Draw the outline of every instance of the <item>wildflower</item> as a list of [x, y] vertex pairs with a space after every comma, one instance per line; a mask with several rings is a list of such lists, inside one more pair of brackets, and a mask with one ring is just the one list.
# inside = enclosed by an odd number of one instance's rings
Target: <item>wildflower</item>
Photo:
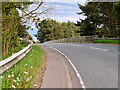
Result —
[[16, 88], [13, 84], [12, 87], [12, 88]]
[[4, 76], [1, 76], [1, 80], [3, 77]]
[[23, 72], [26, 74], [28, 74], [28, 72]]
[[19, 80], [18, 76], [17, 79], [18, 80]]
[[18, 81], [20, 81], [19, 79]]
[[34, 84], [35, 87], [39, 85], [35, 84]]
[[8, 79], [9, 78], [12, 76], [8, 75]]
[[27, 66], [27, 64], [23, 65], [26, 66]]
[[16, 84], [19, 85], [19, 83]]
[[29, 81], [30, 79], [28, 77], [26, 81]]
[[12, 74], [12, 77], [14, 77], [14, 74]]
[[13, 74], [13, 71], [12, 72]]
[[8, 69], [8, 67], [5, 68]]
[[32, 76], [29, 77], [32, 78]]
[[12, 80], [15, 82], [16, 82], [16, 80]]
[[29, 67], [32, 68], [32, 67], [33, 66]]

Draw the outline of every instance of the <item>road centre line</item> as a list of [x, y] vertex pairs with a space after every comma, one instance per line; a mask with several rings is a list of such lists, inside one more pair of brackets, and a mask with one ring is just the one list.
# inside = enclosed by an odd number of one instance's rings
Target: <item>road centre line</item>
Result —
[[89, 48], [100, 50], [107, 51], [109, 50], [99, 48], [91, 47]]

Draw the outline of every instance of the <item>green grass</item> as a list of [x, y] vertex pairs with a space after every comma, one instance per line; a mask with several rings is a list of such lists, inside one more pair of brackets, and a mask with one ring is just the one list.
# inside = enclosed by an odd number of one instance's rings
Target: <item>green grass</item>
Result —
[[35, 72], [36, 74], [37, 72], [36, 68], [41, 66], [45, 63], [43, 59], [43, 53], [45, 53], [41, 50], [40, 46], [33, 46], [32, 50], [21, 60], [15, 65], [11, 68], [5, 72], [1, 75], [2, 83], [2, 88], [15, 88], [13, 87], [18, 88], [29, 88], [31, 85], [34, 79], [35, 76]]
[[2, 59], [0, 61], [1, 61], [13, 55], [11, 54], [13, 53], [17, 53], [18, 52], [28, 45], [29, 44], [20, 44], [17, 46], [13, 48], [15, 49], [8, 50], [10, 51], [6, 54], [8, 55], [2, 56]]
[[107, 40], [103, 39], [105, 40], [94, 40], [93, 43], [103, 43], [116, 44], [120, 44], [119, 40]]

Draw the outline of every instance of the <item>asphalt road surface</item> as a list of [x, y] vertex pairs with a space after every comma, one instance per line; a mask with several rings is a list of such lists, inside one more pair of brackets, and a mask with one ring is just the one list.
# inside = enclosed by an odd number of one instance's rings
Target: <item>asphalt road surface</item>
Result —
[[53, 47], [58, 50], [65, 54], [72, 62], [75, 66], [81, 75], [83, 81], [87, 89], [88, 88], [118, 88], [118, 46], [116, 45], [112, 45], [94, 44], [84, 44], [66, 43], [46, 43], [41, 45], [43, 45], [49, 46], [52, 47]]

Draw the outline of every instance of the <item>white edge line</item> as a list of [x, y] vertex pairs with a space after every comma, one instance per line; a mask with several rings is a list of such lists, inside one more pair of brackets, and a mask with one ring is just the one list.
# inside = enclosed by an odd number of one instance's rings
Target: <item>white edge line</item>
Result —
[[50, 46], [50, 48], [54, 49], [55, 50], [64, 56], [69, 62], [75, 71], [78, 78], [80, 82], [80, 84], [81, 84], [83, 89], [86, 90], [85, 88], [87, 87], [85, 85], [80, 74], [74, 65], [68, 57], [64, 54], [58, 50]]

